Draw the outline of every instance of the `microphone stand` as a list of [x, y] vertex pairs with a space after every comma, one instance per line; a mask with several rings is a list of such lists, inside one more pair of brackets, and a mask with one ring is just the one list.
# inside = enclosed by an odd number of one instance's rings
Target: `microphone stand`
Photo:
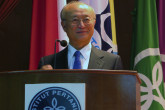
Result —
[[60, 42], [60, 45], [64, 47], [67, 45], [67, 41], [65, 40], [59, 41], [61, 40], [56, 39], [58, 40], [55, 40], [55, 50], [54, 54], [55, 52], [54, 57], [54, 65], [53, 69], [57, 68], [56, 67], [56, 42]]
[[55, 48], [54, 61], [54, 68], [53, 66], [54, 70], [56, 66], [56, 42], [61, 40], [55, 40]]

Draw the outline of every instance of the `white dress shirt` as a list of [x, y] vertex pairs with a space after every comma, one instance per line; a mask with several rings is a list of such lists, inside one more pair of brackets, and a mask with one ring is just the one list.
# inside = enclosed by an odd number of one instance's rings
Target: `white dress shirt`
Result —
[[[90, 42], [89, 44], [85, 46], [85, 47], [80, 50], [79, 50], [81, 54], [80, 58], [81, 64], [82, 67], [80, 68], [84, 69], [88, 69], [88, 67], [90, 56], [92, 46]], [[73, 69], [73, 67], [75, 59], [74, 53], [77, 51], [74, 47], [69, 44], [68, 47], [68, 67], [69, 69]]]

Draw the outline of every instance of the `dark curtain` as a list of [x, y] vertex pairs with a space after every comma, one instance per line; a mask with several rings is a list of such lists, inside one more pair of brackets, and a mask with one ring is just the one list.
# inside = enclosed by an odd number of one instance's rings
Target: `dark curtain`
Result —
[[12, 11], [18, 3], [20, 1], [18, 0], [0, 0], [0, 24], [6, 19], [4, 18], [8, 18], [7, 17]]

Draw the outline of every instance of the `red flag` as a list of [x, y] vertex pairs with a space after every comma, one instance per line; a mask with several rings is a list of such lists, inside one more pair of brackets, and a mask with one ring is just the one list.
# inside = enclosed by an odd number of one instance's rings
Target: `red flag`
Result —
[[[52, 54], [54, 53], [55, 39], [58, 39], [58, 13], [57, 4], [57, 0], [33, 0], [33, 4], [32, 21], [31, 38], [30, 58], [29, 70], [30, 69], [32, 70], [37, 69], [38, 63], [41, 57]], [[58, 50], [58, 45], [57, 47], [57, 52]]]

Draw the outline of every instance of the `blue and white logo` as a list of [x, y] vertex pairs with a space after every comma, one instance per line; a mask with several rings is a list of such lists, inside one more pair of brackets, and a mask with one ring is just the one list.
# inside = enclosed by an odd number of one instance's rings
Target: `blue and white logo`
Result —
[[80, 104], [78, 100], [74, 94], [68, 90], [61, 87], [50, 87], [45, 89], [44, 89], [39, 92], [34, 96], [29, 105], [28, 110], [81, 110], [81, 108]]

